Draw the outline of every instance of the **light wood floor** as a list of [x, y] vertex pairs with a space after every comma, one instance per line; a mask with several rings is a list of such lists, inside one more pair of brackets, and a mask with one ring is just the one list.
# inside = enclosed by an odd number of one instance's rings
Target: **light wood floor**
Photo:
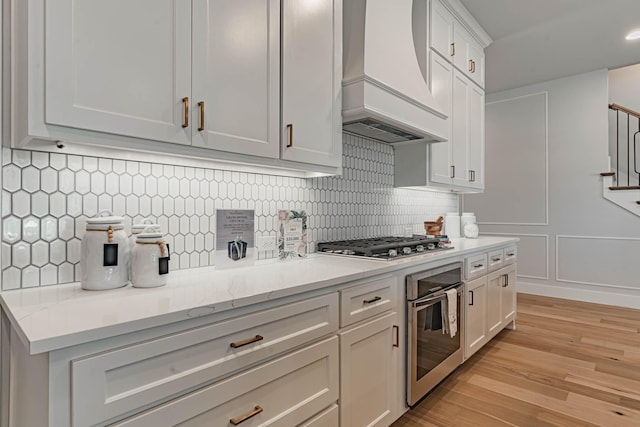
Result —
[[441, 427], [562, 426], [609, 426], [613, 427], [640, 426], [640, 310], [584, 303], [560, 299], [518, 294], [517, 331], [504, 330], [443, 382], [416, 407], [394, 423], [392, 427], [416, 426]]

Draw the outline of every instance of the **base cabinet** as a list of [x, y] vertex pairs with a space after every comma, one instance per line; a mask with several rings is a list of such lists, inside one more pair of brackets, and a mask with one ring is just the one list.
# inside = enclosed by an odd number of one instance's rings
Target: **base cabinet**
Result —
[[465, 342], [465, 360], [471, 356], [487, 342], [487, 328], [486, 324], [487, 312], [487, 277], [482, 277], [466, 283], [465, 329], [466, 333]]
[[290, 354], [281, 358], [192, 393], [142, 414], [113, 425], [119, 427], [140, 427], [170, 425], [178, 425], [186, 427], [217, 425], [238, 425], [246, 421], [246, 425], [297, 426], [338, 399], [338, 338], [334, 337]]
[[516, 265], [512, 265], [491, 273], [488, 277], [488, 301], [487, 299], [488, 314], [487, 319], [489, 340], [514, 320], [516, 311], [516, 294], [515, 289], [516, 277]]
[[393, 421], [394, 383], [397, 372], [394, 368], [396, 357], [399, 357], [394, 324], [396, 313], [391, 312], [340, 334], [340, 362], [341, 367], [340, 392], [341, 396], [340, 411], [340, 425], [346, 427], [387, 426]]
[[503, 329], [509, 327], [515, 328], [516, 308], [516, 257], [517, 249], [515, 245], [465, 257], [466, 294], [466, 320], [465, 361]]

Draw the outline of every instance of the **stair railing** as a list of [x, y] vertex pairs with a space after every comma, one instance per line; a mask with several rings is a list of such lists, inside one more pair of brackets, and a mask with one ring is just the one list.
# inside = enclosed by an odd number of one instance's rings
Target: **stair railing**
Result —
[[[612, 190], [631, 190], [640, 189], [640, 168], [638, 164], [638, 142], [640, 142], [640, 113], [625, 107], [613, 103], [609, 105], [609, 109], [616, 112], [616, 157], [615, 172], [602, 173], [601, 176], [615, 176], [617, 185], [613, 187], [608, 187]], [[622, 125], [626, 124], [627, 130], [625, 151], [626, 151], [626, 159], [623, 159], [626, 170], [626, 187], [621, 180], [621, 171], [625, 171], [620, 166], [620, 161], [621, 149], [620, 144], [625, 142], [621, 141], [620, 130], [620, 123], [621, 117], [623, 121]], [[631, 178], [632, 172], [638, 175], [638, 185], [632, 185]], [[638, 130], [633, 132], [630, 127], [634, 124], [637, 119]], [[631, 167], [633, 163], [633, 170]]]

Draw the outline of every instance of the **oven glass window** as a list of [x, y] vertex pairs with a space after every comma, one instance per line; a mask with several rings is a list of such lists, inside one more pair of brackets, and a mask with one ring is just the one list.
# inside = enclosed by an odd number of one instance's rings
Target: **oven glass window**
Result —
[[461, 281], [461, 268], [457, 268], [442, 273], [417, 280], [417, 296], [420, 297], [437, 291], [458, 283]]
[[417, 358], [416, 381], [418, 381], [454, 353], [461, 348], [460, 310], [463, 309], [459, 297], [457, 303], [458, 317], [458, 332], [452, 339], [449, 334], [443, 333], [441, 312], [442, 314], [441, 305], [447, 301], [437, 303], [423, 307], [415, 314], [417, 318], [415, 325], [417, 329]]

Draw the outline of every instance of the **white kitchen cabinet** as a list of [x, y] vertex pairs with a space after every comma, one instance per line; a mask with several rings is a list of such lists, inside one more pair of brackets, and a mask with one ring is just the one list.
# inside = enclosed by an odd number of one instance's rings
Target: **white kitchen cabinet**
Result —
[[[465, 257], [465, 273], [467, 292], [466, 343], [465, 360], [503, 329], [508, 327], [515, 328], [516, 308], [516, 265], [517, 249], [514, 244], [496, 249]], [[471, 295], [469, 291], [474, 289], [478, 290]]]
[[137, 427], [179, 425], [186, 427], [210, 425], [238, 425], [246, 421], [248, 425], [267, 425], [287, 427], [299, 424], [338, 400], [338, 337], [333, 337], [329, 339], [294, 352], [275, 360], [174, 400], [143, 413], [112, 425], [120, 427]]
[[193, 0], [193, 49], [192, 68], [193, 84], [190, 131], [193, 136], [193, 146], [272, 158], [278, 158], [280, 151], [280, 118], [279, 113], [280, 89], [280, 0], [248, 0], [240, 2], [232, 2], [221, 0]]
[[466, 24], [456, 18], [449, 9], [440, 0], [431, 0], [431, 30], [430, 35], [432, 48], [444, 57], [449, 59], [454, 66], [481, 87], [484, 88], [484, 49], [480, 43], [476, 41], [469, 31], [465, 28]]
[[341, 115], [342, 51], [342, 0], [307, 1], [283, 0], [282, 17], [282, 159], [338, 167], [341, 163], [342, 144], [341, 135], [342, 119]]
[[511, 265], [502, 269], [489, 274], [488, 279], [487, 323], [489, 340], [508, 325], [514, 320], [516, 311], [516, 294], [515, 289], [516, 279], [515, 275], [516, 269], [516, 265]]
[[431, 143], [420, 142], [395, 146], [396, 164], [401, 166], [394, 169], [396, 187], [409, 187], [422, 186], [449, 189], [460, 192], [478, 192], [484, 190], [484, 95], [484, 91], [442, 57], [432, 51], [430, 55], [430, 71], [431, 89], [433, 94], [449, 115], [450, 129], [450, 140], [445, 142]]
[[395, 397], [394, 388], [395, 378], [399, 373], [395, 368], [397, 364], [396, 360], [400, 355], [397, 332], [398, 330], [394, 323], [397, 317], [395, 312], [392, 312], [340, 333], [340, 394], [341, 398], [340, 409], [340, 425], [352, 427], [377, 426], [388, 426], [393, 420], [393, 408]]
[[465, 283], [466, 292], [465, 319], [465, 360], [470, 357], [486, 343], [488, 339], [487, 332], [487, 276], [482, 277]]
[[303, 2], [277, 0], [234, 2], [218, 0], [146, 0], [101, 2], [96, 0], [63, 0], [54, 3], [41, 0], [10, 0], [11, 32], [10, 85], [11, 110], [21, 114], [4, 115], [10, 123], [8, 140], [13, 148], [37, 148], [43, 150], [130, 159], [130, 150], [146, 152], [148, 156], [176, 155], [180, 158], [209, 159], [237, 164], [258, 165], [303, 176], [341, 173], [342, 0]]
[[181, 144], [190, 144], [190, 131], [182, 127], [183, 97], [188, 97], [191, 91], [191, 0], [82, 1], [74, 0], [47, 1], [44, 18], [46, 31], [44, 39], [46, 56], [44, 120], [46, 124]]
[[[255, 417], [264, 421], [280, 418], [283, 426], [298, 425], [336, 402], [339, 394], [338, 325], [338, 294], [332, 293], [285, 303], [263, 305], [242, 310], [240, 315], [234, 311], [177, 322], [103, 340], [94, 341], [31, 356], [13, 329], [4, 348], [10, 349], [10, 356], [3, 355], [3, 363], [10, 363], [12, 372], [19, 372], [22, 377], [12, 377], [12, 394], [8, 397], [12, 417], [9, 427], [34, 426], [66, 426], [79, 427], [110, 424], [119, 421], [123, 425], [172, 425], [192, 418], [213, 424], [249, 413], [259, 404], [265, 412]], [[41, 403], [36, 410], [26, 396], [30, 394]]]

